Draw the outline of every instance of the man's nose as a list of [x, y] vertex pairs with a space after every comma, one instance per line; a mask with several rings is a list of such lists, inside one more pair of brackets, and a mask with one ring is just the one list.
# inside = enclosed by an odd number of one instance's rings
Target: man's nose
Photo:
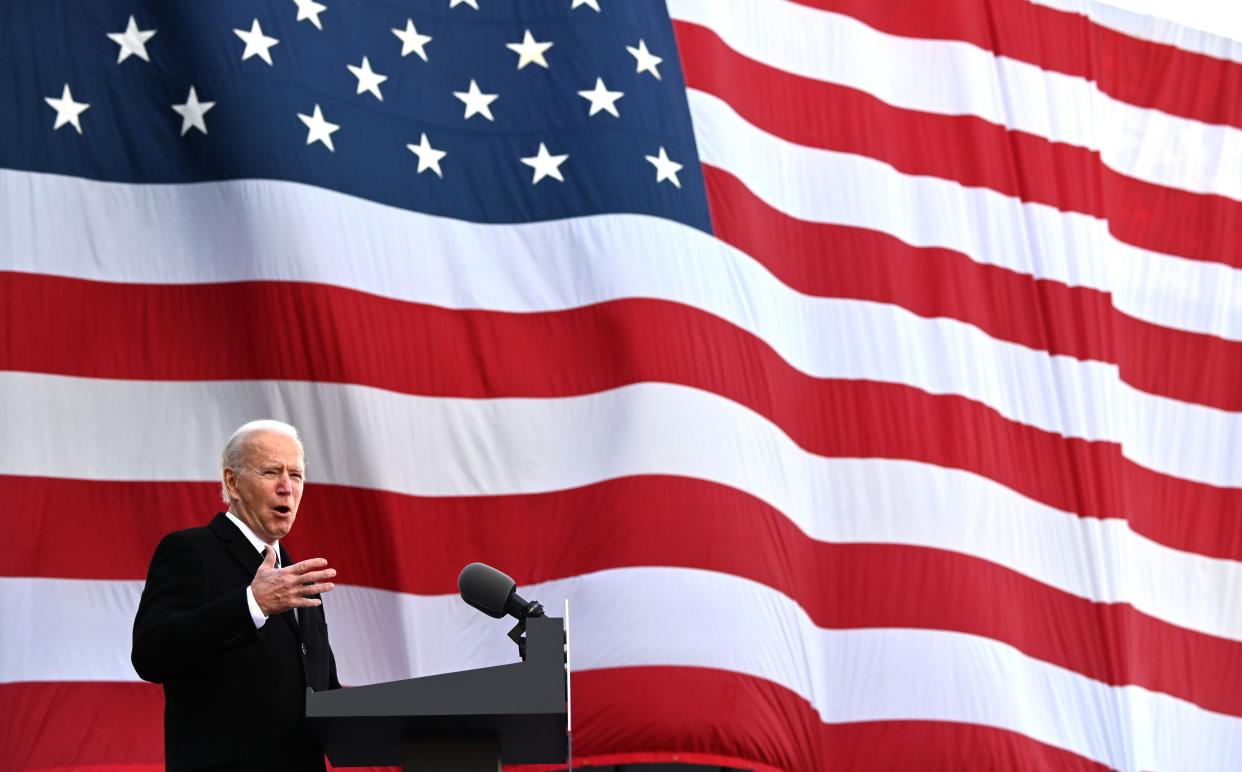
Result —
[[282, 471], [278, 479], [277, 492], [280, 493], [292, 492], [293, 487], [291, 475], [286, 471]]

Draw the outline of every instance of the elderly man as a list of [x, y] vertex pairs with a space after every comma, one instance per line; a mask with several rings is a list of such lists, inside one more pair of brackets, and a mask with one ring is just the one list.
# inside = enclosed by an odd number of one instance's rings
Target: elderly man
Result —
[[335, 573], [321, 557], [294, 563], [279, 542], [293, 527], [303, 491], [304, 451], [294, 427], [275, 421], [254, 421], [239, 428], [228, 441], [222, 456], [223, 496], [229, 507], [206, 526], [168, 533], [154, 553], [134, 624], [132, 662], [142, 679], [163, 684], [165, 696], [165, 759], [167, 769], [289, 770], [324, 769], [323, 753], [304, 720], [305, 688], [340, 688], [320, 595], [331, 590]]

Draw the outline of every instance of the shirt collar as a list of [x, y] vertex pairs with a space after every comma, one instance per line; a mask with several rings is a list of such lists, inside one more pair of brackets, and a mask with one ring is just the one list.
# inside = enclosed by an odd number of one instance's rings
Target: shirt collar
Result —
[[[250, 527], [231, 512], [226, 511], [225, 515], [242, 533], [258, 552], [263, 553], [267, 545]], [[279, 541], [271, 545], [277, 552], [278, 560], [279, 558]]]

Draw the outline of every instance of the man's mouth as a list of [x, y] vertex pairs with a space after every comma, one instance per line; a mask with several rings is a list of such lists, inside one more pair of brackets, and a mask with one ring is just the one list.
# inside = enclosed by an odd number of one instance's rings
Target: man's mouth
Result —
[[272, 507], [273, 510], [283, 515], [288, 515], [291, 511], [291, 507], [284, 505], [279, 505]]

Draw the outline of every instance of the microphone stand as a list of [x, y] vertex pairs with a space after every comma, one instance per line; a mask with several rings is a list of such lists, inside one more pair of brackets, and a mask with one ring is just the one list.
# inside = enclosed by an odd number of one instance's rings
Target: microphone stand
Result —
[[521, 661], [526, 661], [526, 620], [530, 617], [544, 617], [545, 613], [541, 604], [536, 601], [529, 604], [518, 618], [519, 622], [508, 632], [508, 636], [518, 647]]

